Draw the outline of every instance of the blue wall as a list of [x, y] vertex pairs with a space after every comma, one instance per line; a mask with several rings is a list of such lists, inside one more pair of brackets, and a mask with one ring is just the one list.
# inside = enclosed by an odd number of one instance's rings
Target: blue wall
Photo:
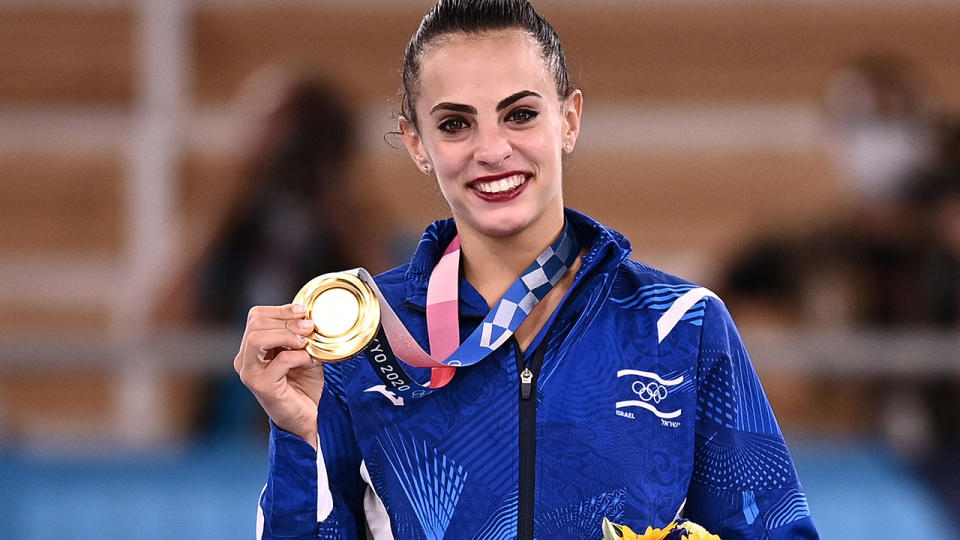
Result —
[[[234, 540], [254, 537], [257, 498], [263, 485], [266, 468], [265, 445], [223, 443], [158, 454], [101, 457], [56, 455], [44, 457], [26, 456], [9, 450], [0, 455], [0, 538], [12, 540], [173, 539]], [[888, 452], [874, 445], [794, 444], [792, 450], [815, 520], [824, 539], [865, 540], [916, 538], [958, 539], [936, 499]]]

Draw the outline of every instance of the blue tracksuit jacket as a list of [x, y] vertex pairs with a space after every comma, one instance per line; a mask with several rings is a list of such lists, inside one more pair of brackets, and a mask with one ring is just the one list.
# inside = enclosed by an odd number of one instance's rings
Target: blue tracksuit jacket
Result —
[[[319, 455], [301, 439], [272, 427], [268, 481], [259, 501], [258, 531], [262, 538], [363, 538], [368, 525], [374, 538], [417, 539], [599, 539], [603, 516], [636, 529], [666, 526], [686, 500], [684, 515], [727, 540], [817, 538], [805, 497], [775, 418], [728, 312], [719, 300], [692, 284], [628, 259], [629, 244], [622, 235], [572, 210], [565, 211], [582, 246], [588, 248], [572, 288], [537, 343], [521, 354], [514, 338], [478, 364], [458, 370], [451, 383], [431, 396], [405, 401], [386, 390], [363, 356], [325, 367], [326, 385], [319, 407]], [[425, 303], [429, 273], [456, 231], [452, 219], [428, 227], [411, 263], [377, 276], [377, 284], [414, 337], [426, 348]], [[489, 311], [486, 302], [465, 280], [461, 280], [461, 330], [465, 338]], [[533, 381], [522, 385], [519, 374], [526, 368], [532, 371]], [[411, 375], [425, 382], [430, 374], [411, 368]]]

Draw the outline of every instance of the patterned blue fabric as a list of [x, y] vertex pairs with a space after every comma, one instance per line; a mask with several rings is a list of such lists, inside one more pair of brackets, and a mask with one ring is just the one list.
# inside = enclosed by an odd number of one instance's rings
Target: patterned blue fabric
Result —
[[[818, 538], [804, 495], [774, 416], [724, 304], [708, 297], [693, 306], [659, 344], [657, 321], [676, 299], [696, 286], [628, 259], [629, 245], [621, 235], [569, 209], [566, 215], [586, 253], [569, 298], [546, 333], [546, 353], [537, 384], [534, 526], [536, 538], [600, 538], [602, 517], [640, 529], [666, 526], [686, 498], [686, 516], [727, 540]], [[363, 358], [326, 366], [326, 387], [319, 409], [320, 440], [334, 502], [333, 511], [319, 524], [306, 518], [316, 511], [316, 455], [308, 444], [275, 428], [271, 434], [269, 482], [260, 503], [264, 513], [264, 538], [320, 538], [335, 530], [341, 538], [356, 538], [362, 527], [362, 496], [367, 487], [359, 475], [361, 459], [387, 512], [395, 539], [471, 538], [506, 539], [517, 535], [520, 381], [513, 347], [501, 347], [476, 365], [460, 369], [450, 384], [428, 397], [402, 402], [372, 388], [381, 383]], [[377, 277], [378, 285], [412, 334], [423, 345], [427, 342], [423, 308], [429, 271], [456, 230], [450, 219], [430, 226], [411, 263]], [[489, 309], [475, 290], [461, 290], [461, 339], [474, 330]]]

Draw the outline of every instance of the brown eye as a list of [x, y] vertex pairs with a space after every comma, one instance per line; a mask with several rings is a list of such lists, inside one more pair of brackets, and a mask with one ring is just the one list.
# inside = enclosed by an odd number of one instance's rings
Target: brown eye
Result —
[[539, 113], [531, 109], [521, 108], [513, 111], [507, 116], [507, 121], [511, 121], [520, 124], [524, 124], [536, 118]]
[[464, 119], [460, 118], [452, 118], [443, 122], [438, 126], [441, 131], [452, 134], [457, 133], [470, 126]]

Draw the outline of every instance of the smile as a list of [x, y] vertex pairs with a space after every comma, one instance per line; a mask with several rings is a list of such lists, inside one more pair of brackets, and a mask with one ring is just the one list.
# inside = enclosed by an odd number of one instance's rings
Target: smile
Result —
[[522, 173], [515, 173], [508, 176], [496, 179], [487, 180], [483, 179], [472, 182], [469, 187], [480, 192], [493, 195], [500, 194], [504, 194], [519, 188], [527, 182], [528, 176]]

